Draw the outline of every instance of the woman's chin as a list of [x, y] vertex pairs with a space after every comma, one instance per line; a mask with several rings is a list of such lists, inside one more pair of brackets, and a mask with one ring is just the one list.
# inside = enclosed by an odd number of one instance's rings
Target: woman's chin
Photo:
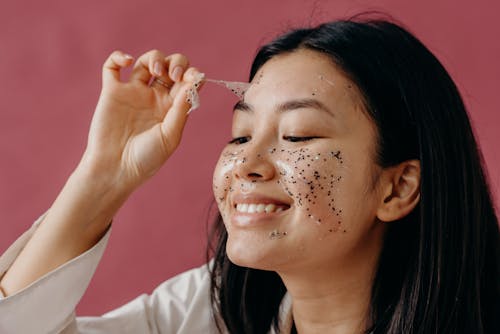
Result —
[[235, 264], [239, 266], [263, 270], [276, 270], [285, 259], [284, 254], [284, 247], [280, 247], [280, 240], [271, 240], [268, 236], [259, 238], [255, 236], [251, 237], [242, 235], [234, 236], [229, 235], [226, 247], [226, 251], [229, 259]]

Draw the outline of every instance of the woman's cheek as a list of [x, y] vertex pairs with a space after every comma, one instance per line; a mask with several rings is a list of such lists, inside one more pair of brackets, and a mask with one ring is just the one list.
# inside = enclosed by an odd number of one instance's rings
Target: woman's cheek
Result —
[[[234, 170], [239, 164], [245, 163], [246, 157], [243, 157], [244, 149], [236, 149], [226, 148], [221, 155], [214, 171], [213, 182], [213, 192], [220, 212], [224, 220], [225, 220], [227, 212], [226, 206], [229, 201], [228, 197], [234, 190], [234, 185], [232, 185]], [[249, 187], [247, 185], [242, 183], [240, 189], [240, 190], [246, 190], [250, 191], [250, 189], [242, 189], [243, 186]]]
[[220, 212], [223, 213], [224, 211], [224, 205], [229, 192], [232, 190], [231, 185], [231, 179], [230, 177], [236, 163], [236, 157], [228, 152], [223, 151], [217, 163], [216, 167], [214, 171], [213, 180], [213, 192]]
[[295, 207], [299, 216], [300, 222], [311, 223], [315, 224], [320, 230], [330, 232], [345, 231], [342, 221], [342, 210], [339, 199], [341, 187], [345, 173], [345, 165], [343, 155], [340, 150], [317, 150], [306, 148], [296, 150], [282, 150], [276, 151], [276, 165], [279, 171], [280, 177], [278, 181], [283, 189], [283, 191], [293, 198]]
[[[311, 223], [323, 232], [335, 232], [339, 231], [347, 232], [342, 222], [342, 209], [339, 199], [346, 167], [343, 154], [340, 150], [316, 150], [308, 148], [295, 149], [282, 149], [272, 147], [254, 157], [247, 157], [243, 149], [228, 148], [223, 151], [214, 172], [213, 191], [220, 211], [224, 220], [226, 220], [228, 198], [237, 186], [239, 191], [246, 191], [251, 192], [252, 189], [240, 188], [249, 184], [232, 185], [234, 169], [240, 164], [246, 163], [247, 159], [267, 159], [272, 162], [278, 173], [275, 181], [285, 194], [292, 198], [300, 223]], [[256, 183], [250, 183], [254, 188]]]

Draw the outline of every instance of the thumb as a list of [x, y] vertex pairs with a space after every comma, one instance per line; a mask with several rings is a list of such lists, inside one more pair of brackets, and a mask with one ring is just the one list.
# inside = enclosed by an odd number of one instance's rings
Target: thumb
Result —
[[117, 51], [112, 52], [110, 56], [106, 60], [102, 69], [102, 73], [103, 85], [111, 84], [120, 81], [120, 72], [121, 68], [129, 66], [133, 60], [133, 56], [129, 55], [117, 50]]
[[188, 112], [191, 108], [191, 104], [187, 100], [188, 93], [190, 89], [194, 89], [192, 83], [188, 83], [183, 85], [179, 92], [176, 95], [172, 105], [167, 112], [162, 122], [161, 126], [162, 134], [165, 138], [167, 142], [171, 144], [170, 151], [176, 148], [180, 142], [183, 130], [188, 118]]

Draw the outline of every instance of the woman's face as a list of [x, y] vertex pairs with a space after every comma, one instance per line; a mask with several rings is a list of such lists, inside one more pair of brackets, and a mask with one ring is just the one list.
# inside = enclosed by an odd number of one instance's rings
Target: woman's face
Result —
[[232, 131], [233, 139], [223, 151], [214, 173], [213, 190], [228, 233], [227, 254], [234, 263], [242, 266], [277, 271], [313, 269], [328, 263], [342, 265], [348, 258], [351, 262], [372, 251], [381, 238], [380, 227], [376, 220], [376, 209], [380, 199], [376, 185], [379, 168], [374, 161], [376, 145], [376, 128], [364, 111], [360, 96], [354, 84], [343, 75], [324, 54], [308, 50], [299, 50], [292, 53], [276, 56], [263, 65], [255, 76], [243, 99], [235, 106]]

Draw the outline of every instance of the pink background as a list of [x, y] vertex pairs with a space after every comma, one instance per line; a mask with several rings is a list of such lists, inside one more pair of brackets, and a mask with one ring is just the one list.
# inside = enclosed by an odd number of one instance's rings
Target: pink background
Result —
[[[155, 47], [167, 53], [179, 51], [189, 56], [193, 64], [214, 79], [246, 80], [250, 64], [258, 46], [289, 27], [344, 17], [370, 8], [385, 11], [406, 24], [438, 57], [450, 72], [461, 90], [471, 114], [489, 171], [494, 193], [500, 188], [500, 158], [497, 152], [500, 139], [499, 122], [500, 52], [498, 15], [500, 8], [498, 1], [400, 1], [348, 1], [275, 1], [267, 0], [237, 1], [154, 1], [150, 0], [74, 1], [10, 1], [0, 5], [0, 247], [2, 252], [49, 207], [78, 161], [85, 146], [88, 127], [100, 90], [101, 64], [112, 50], [120, 49], [136, 56]], [[107, 250], [92, 282], [77, 311], [81, 315], [95, 315], [119, 306], [143, 292], [149, 292], [165, 279], [204, 262], [207, 211], [211, 202], [211, 174], [220, 150], [229, 138], [231, 108], [236, 99], [228, 92], [211, 84], [202, 92], [202, 108], [194, 112], [186, 128], [183, 144], [156, 176], [132, 196], [116, 217], [113, 232]]]

